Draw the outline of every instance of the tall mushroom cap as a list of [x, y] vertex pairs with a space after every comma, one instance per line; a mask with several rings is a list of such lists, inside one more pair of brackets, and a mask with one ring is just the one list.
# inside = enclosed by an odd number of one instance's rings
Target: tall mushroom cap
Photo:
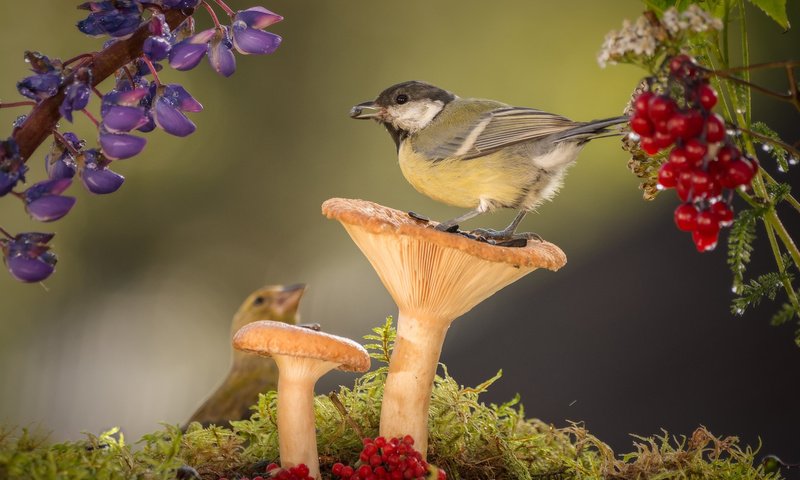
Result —
[[434, 229], [435, 223], [414, 219], [406, 213], [363, 200], [331, 199], [323, 203], [322, 210], [327, 217], [339, 220], [370, 262], [398, 306], [397, 334], [387, 376], [381, 410], [380, 433], [387, 438], [411, 434], [420, 453], [426, 454], [428, 435], [428, 413], [432, 386], [446, 332], [453, 320], [502, 288], [538, 268], [557, 270], [566, 263], [566, 255], [556, 246], [547, 242], [530, 241], [522, 248], [497, 246]]
[[306, 328], [268, 320], [264, 320], [246, 324], [234, 335], [233, 344], [236, 349], [252, 352], [264, 356], [284, 355], [288, 356], [310, 358], [339, 364], [338, 369], [346, 371], [364, 372], [370, 368], [370, 358], [366, 350], [359, 344], [353, 340]]
[[[404, 212], [363, 200], [333, 198], [323, 203], [321, 212], [329, 218], [339, 220], [371, 263], [398, 306], [423, 313], [434, 307], [437, 314], [453, 318], [460, 316], [497, 291], [538, 268], [556, 271], [566, 264], [566, 256], [560, 248], [549, 242], [531, 241], [524, 247], [503, 247], [481, 242], [456, 234], [434, 230], [436, 223], [416, 220]], [[446, 297], [446, 301], [442, 298], [431, 298], [431, 295]]]

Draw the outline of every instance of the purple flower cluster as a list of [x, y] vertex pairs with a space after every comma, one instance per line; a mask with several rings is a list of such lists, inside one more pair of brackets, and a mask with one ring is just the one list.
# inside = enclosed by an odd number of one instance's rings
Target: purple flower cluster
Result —
[[[203, 106], [180, 84], [163, 84], [157, 76], [165, 60], [176, 70], [191, 70], [207, 55], [212, 69], [227, 77], [236, 70], [235, 50], [242, 54], [266, 54], [274, 52], [281, 43], [281, 37], [263, 30], [284, 18], [260, 6], [234, 12], [221, 0], [213, 0], [230, 18], [230, 25], [222, 25], [210, 4], [203, 2], [214, 23], [213, 28], [195, 34], [192, 14], [172, 30], [164, 16], [174, 8], [188, 15], [201, 4], [200, 0], [104, 0], [84, 2], [78, 8], [89, 11], [88, 16], [76, 24], [80, 31], [91, 36], [111, 36], [103, 48], [127, 39], [146, 23], [149, 34], [141, 46], [143, 55], [116, 72], [114, 88], [102, 94], [94, 86], [103, 78], [93, 79], [93, 54], [82, 55], [63, 62], [49, 58], [37, 52], [26, 52], [25, 57], [33, 73], [16, 84], [19, 93], [37, 104], [62, 92], [59, 114], [69, 122], [74, 122], [74, 112], [82, 112], [97, 125], [99, 148], [86, 148], [86, 142], [71, 133], [53, 132], [54, 140], [45, 160], [46, 180], [37, 182], [20, 191], [15, 190], [21, 182], [25, 184], [28, 168], [13, 137], [0, 142], [0, 198], [9, 194], [21, 200], [27, 213], [36, 221], [54, 222], [66, 215], [76, 203], [76, 197], [64, 195], [77, 175], [84, 187], [93, 194], [108, 194], [118, 190], [126, 179], [109, 168], [117, 161], [130, 158], [140, 153], [146, 145], [146, 139], [135, 133], [147, 133], [158, 128], [172, 135], [184, 137], [194, 133], [197, 127], [186, 114], [202, 112]], [[13, 236], [0, 227], [0, 245], [6, 266], [14, 277], [25, 282], [41, 281], [53, 273], [56, 260], [48, 245], [53, 233], [21, 233]], [[100, 121], [96, 119], [87, 109], [94, 93], [100, 98]]]
[[274, 52], [282, 41], [281, 37], [263, 29], [282, 20], [282, 16], [276, 14], [262, 7], [254, 7], [234, 13], [230, 26], [218, 25], [214, 28], [202, 31], [179, 42], [172, 47], [169, 53], [169, 64], [177, 70], [190, 70], [197, 66], [205, 55], [213, 69], [222, 75], [227, 77], [235, 73], [236, 63], [232, 48], [242, 54], [268, 54]]

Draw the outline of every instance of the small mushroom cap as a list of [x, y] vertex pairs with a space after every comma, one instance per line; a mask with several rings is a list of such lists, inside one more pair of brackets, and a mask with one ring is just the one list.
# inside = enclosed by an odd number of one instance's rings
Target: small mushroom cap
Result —
[[328, 218], [338, 220], [345, 224], [358, 226], [374, 234], [391, 233], [403, 236], [414, 237], [434, 243], [445, 248], [453, 248], [484, 260], [525, 267], [544, 268], [555, 271], [566, 265], [566, 256], [560, 248], [549, 242], [529, 241], [526, 247], [502, 247], [470, 239], [461, 235], [434, 230], [435, 222], [422, 222], [411, 217], [407, 213], [364, 200], [334, 198], [323, 202], [322, 211]]
[[370, 358], [368, 352], [359, 344], [353, 340], [306, 328], [268, 320], [263, 320], [250, 323], [244, 326], [234, 335], [233, 342], [234, 348], [259, 354], [264, 356], [283, 355], [315, 359], [340, 363], [339, 370], [359, 372], [366, 372], [370, 366]]

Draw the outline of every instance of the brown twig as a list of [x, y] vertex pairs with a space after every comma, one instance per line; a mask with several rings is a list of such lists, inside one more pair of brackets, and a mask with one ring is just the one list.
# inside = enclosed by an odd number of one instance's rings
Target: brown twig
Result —
[[[740, 84], [764, 94], [792, 104], [796, 108], [800, 111], [800, 94], [797, 83], [795, 79], [794, 69], [800, 67], [800, 62], [794, 61], [780, 61], [736, 67], [720, 70], [715, 70], [705, 69], [706, 73], [712, 75]], [[754, 70], [774, 68], [782, 67], [786, 70], [787, 79], [789, 83], [789, 93], [785, 94], [766, 88], [738, 77], [732, 74], [739, 72], [748, 72]]]
[[35, 106], [37, 102], [31, 101], [21, 101], [17, 102], [12, 102], [6, 103], [0, 102], [0, 108], [9, 108], [27, 106]]
[[796, 157], [800, 157], [800, 150], [791, 145], [786, 143], [781, 140], [772, 138], [767, 136], [742, 127], [737, 127], [737, 130], [760, 140], [763, 141], [759, 143], [770, 143], [776, 145], [790, 153]]
[[331, 392], [328, 396], [335, 408], [339, 411], [343, 418], [348, 424], [356, 433], [361, 439], [366, 438], [363, 432], [359, 426], [351, 417], [342, 403], [338, 396], [335, 392]]
[[[64, 98], [64, 87], [62, 86], [57, 94], [42, 101], [34, 107], [21, 127], [14, 131], [12, 136], [18, 144], [23, 161], [27, 161], [38, 147], [53, 131], [60, 118], [59, 107]], [[150, 35], [149, 22], [139, 27], [129, 38], [115, 43], [95, 54], [93, 58], [85, 65], [92, 70], [92, 86], [96, 86], [119, 69], [141, 56], [143, 42]], [[171, 29], [175, 28], [194, 12], [190, 11], [169, 10], [166, 14], [166, 19]], [[73, 83], [75, 73], [71, 73], [63, 82], [65, 86]]]

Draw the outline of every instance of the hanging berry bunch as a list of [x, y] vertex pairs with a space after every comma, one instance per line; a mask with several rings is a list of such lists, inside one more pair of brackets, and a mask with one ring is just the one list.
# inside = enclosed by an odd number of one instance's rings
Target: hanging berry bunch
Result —
[[401, 439], [393, 438], [387, 440], [383, 437], [378, 437], [374, 439], [366, 438], [362, 441], [364, 446], [359, 456], [359, 460], [354, 468], [340, 463], [335, 463], [332, 468], [333, 478], [345, 480], [373, 479], [377, 480], [386, 479], [423, 479], [430, 478], [438, 480], [446, 480], [445, 472], [430, 465], [423, 459], [421, 453], [413, 448], [414, 441], [410, 434]]
[[[251, 478], [247, 477], [238, 477], [238, 480], [317, 480], [309, 475], [310, 472], [308, 467], [304, 463], [287, 469], [281, 468], [277, 463], [272, 463], [267, 466], [265, 476], [257, 475]], [[219, 480], [228, 480], [228, 477], [219, 477]]]
[[750, 187], [758, 165], [755, 159], [743, 154], [727, 131], [724, 119], [712, 110], [717, 103], [717, 93], [710, 85], [702, 70], [690, 56], [683, 54], [667, 59], [665, 81], [661, 82], [657, 77], [650, 77], [648, 89], [634, 98], [634, 111], [630, 121], [630, 129], [638, 135], [641, 149], [651, 156], [667, 151], [667, 159], [658, 170], [658, 187], [665, 189], [674, 189], [683, 203], [676, 208], [674, 215], [675, 223], [680, 230], [690, 232], [698, 252], [713, 250], [717, 244], [720, 228], [730, 226], [735, 218], [732, 205], [733, 189]]
[[[263, 30], [283, 18], [260, 6], [234, 12], [223, 0], [213, 0], [230, 18], [230, 25], [223, 24], [210, 4], [204, 0], [105, 0], [82, 3], [78, 8], [89, 11], [88, 16], [76, 25], [86, 35], [111, 37], [100, 52], [79, 55], [68, 60], [52, 59], [38, 52], [24, 53], [33, 74], [17, 82], [17, 91], [29, 100], [4, 104], [0, 107], [32, 107], [30, 113], [19, 118], [10, 138], [0, 141], [0, 197], [17, 197], [33, 220], [50, 223], [65, 216], [76, 203], [76, 198], [62, 194], [71, 187], [75, 176], [89, 193], [101, 195], [113, 193], [121, 187], [125, 178], [112, 169], [117, 162], [139, 155], [146, 146], [146, 139], [140, 135], [159, 129], [174, 136], [183, 137], [194, 133], [196, 126], [187, 114], [202, 112], [203, 106], [180, 84], [162, 82], [158, 74], [164, 61], [177, 70], [190, 70], [206, 58], [213, 69], [225, 77], [232, 75], [236, 68], [235, 51], [241, 54], [266, 54], [274, 52], [281, 43], [281, 37]], [[13, 235], [0, 227], [0, 248], [6, 265], [13, 277], [24, 282], [39, 282], [54, 272], [56, 258], [47, 245], [54, 234], [24, 233]], [[61, 118], [73, 123], [77, 112], [83, 114], [97, 129], [97, 147], [87, 148], [87, 142], [70, 132], [59, 132], [58, 123]], [[38, 146], [51, 136], [54, 140], [45, 159], [46, 179], [22, 188], [30, 172], [26, 163]], [[208, 12], [215, 24], [211, 29], [194, 33], [194, 9], [200, 6]], [[102, 93], [97, 86], [108, 77], [114, 77], [114, 86]], [[92, 95], [98, 98], [99, 116], [90, 112]]]
[[[674, 189], [682, 203], [675, 209], [674, 218], [678, 229], [690, 232], [698, 251], [710, 251], [717, 245], [721, 228], [730, 226], [727, 236], [727, 261], [733, 277], [731, 312], [738, 315], [765, 299], [775, 300], [782, 289], [786, 300], [771, 320], [772, 325], [781, 325], [793, 319], [800, 325], [800, 292], [796, 280], [800, 267], [800, 250], [785, 221], [785, 216], [800, 214], [800, 205], [785, 174], [800, 161], [800, 142], [794, 139], [785, 140], [762, 121], [754, 121], [751, 99], [756, 94], [771, 108], [783, 104], [800, 113], [800, 86], [797, 81], [800, 62], [769, 59], [763, 63], [752, 63], [749, 50], [747, 26], [749, 16], [759, 14], [744, 10], [745, 2], [719, 2], [710, 0], [646, 2], [650, 9], [633, 22], [625, 21], [618, 31], [609, 32], [598, 56], [600, 66], [618, 63], [633, 64], [647, 71], [649, 75], [635, 92], [629, 107], [631, 135], [624, 137], [623, 148], [633, 155], [627, 166], [641, 179], [644, 199], [653, 200], [660, 190]], [[755, 252], [755, 243], [759, 227], [763, 228], [776, 269], [747, 279], [748, 265]], [[785, 3], [762, 0], [748, 0], [786, 30], [790, 28]], [[787, 87], [774, 88], [754, 83], [750, 73], [758, 71], [784, 72]], [[739, 29], [739, 52], [731, 51], [729, 40], [732, 29]], [[733, 202], [738, 196], [738, 213], [734, 215]], [[799, 327], [794, 340], [800, 346]], [[773, 160], [777, 174], [770, 173]]]

